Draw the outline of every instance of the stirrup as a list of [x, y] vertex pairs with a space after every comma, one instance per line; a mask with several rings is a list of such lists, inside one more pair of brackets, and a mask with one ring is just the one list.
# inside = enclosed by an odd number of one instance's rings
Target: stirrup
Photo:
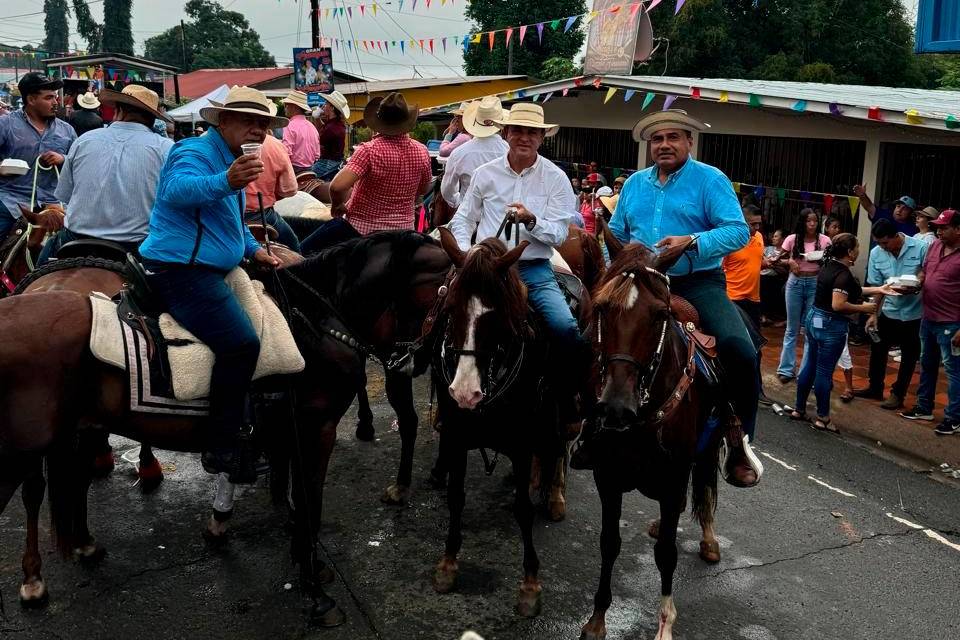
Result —
[[727, 436], [721, 439], [719, 451], [719, 469], [722, 476], [726, 482], [735, 486], [742, 486], [735, 482], [732, 482], [728, 470], [728, 463], [735, 449], [742, 449], [745, 458], [749, 466], [756, 475], [756, 481], [751, 486], [756, 486], [759, 482], [764, 471], [763, 464], [756, 455], [750, 445], [749, 437], [745, 434], [741, 434], [741, 442], [739, 447], [733, 447], [727, 441]]

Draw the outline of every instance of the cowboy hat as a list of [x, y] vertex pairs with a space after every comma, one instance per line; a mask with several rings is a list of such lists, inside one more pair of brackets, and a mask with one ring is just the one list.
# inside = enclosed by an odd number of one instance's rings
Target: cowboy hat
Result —
[[328, 94], [320, 93], [319, 96], [327, 102], [346, 119], [349, 119], [350, 115], [350, 109], [346, 98], [340, 91], [333, 91]]
[[680, 129], [691, 133], [703, 131], [711, 126], [706, 123], [702, 122], [688, 115], [686, 111], [679, 109], [670, 109], [663, 111], [652, 113], [639, 120], [633, 128], [633, 137], [634, 141], [649, 140], [653, 134], [659, 131], [667, 129]]
[[101, 104], [96, 95], [91, 92], [87, 92], [76, 97], [76, 103], [80, 108], [91, 110], [97, 109]]
[[485, 138], [499, 133], [499, 127], [493, 122], [505, 118], [500, 99], [495, 96], [486, 96], [482, 100], [469, 103], [463, 115], [463, 126], [465, 130], [476, 138]]
[[599, 196], [600, 201], [603, 205], [611, 214], [614, 213], [620, 196], [619, 193], [611, 196]]
[[200, 118], [214, 126], [219, 126], [219, 115], [225, 112], [251, 114], [270, 118], [269, 128], [285, 127], [289, 122], [288, 118], [276, 116], [277, 106], [261, 92], [255, 89], [244, 86], [234, 86], [229, 91], [225, 99], [222, 103], [211, 100], [209, 106], [200, 109]]
[[931, 206], [928, 206], [916, 212], [917, 215], [921, 215], [932, 220], [939, 217], [940, 213], [937, 209]]
[[476, 101], [463, 101], [458, 108], [451, 110], [450, 114], [457, 116], [461, 116], [465, 115], [466, 111], [470, 104]]
[[157, 93], [141, 85], [129, 84], [120, 92], [104, 88], [100, 93], [100, 101], [104, 103], [124, 104], [148, 113], [167, 122], [174, 122], [171, 118], [158, 110], [159, 98]]
[[290, 104], [300, 109], [305, 113], [310, 113], [311, 111], [306, 93], [298, 90], [293, 90], [288, 93], [286, 97], [281, 100], [281, 104]]
[[402, 94], [395, 92], [385, 97], [375, 97], [368, 102], [364, 109], [364, 121], [368, 127], [384, 135], [396, 135], [408, 132], [414, 128], [419, 112], [419, 105], [408, 106]]
[[502, 128], [509, 126], [519, 126], [546, 130], [544, 135], [548, 137], [555, 135], [559, 129], [559, 125], [545, 123], [543, 109], [540, 105], [532, 103], [515, 103], [503, 118], [494, 122]]

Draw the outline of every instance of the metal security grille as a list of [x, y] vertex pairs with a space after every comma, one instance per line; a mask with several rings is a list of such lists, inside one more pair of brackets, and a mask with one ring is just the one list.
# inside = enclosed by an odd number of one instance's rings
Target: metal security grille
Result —
[[[808, 206], [823, 212], [823, 196], [814, 195], [807, 201], [802, 200], [800, 192], [819, 192], [845, 196], [852, 193], [851, 188], [862, 179], [865, 142], [858, 141], [708, 134], [700, 134], [698, 159], [721, 169], [733, 182], [765, 186], [763, 199], [744, 191], [740, 195], [742, 201], [750, 201], [764, 209], [767, 229], [780, 228], [792, 230], [801, 209]], [[849, 216], [849, 208], [844, 197], [837, 197], [835, 201], [834, 212], [839, 214], [844, 223], [845, 230], [854, 230], [856, 221]], [[777, 196], [778, 187], [786, 190], [782, 204]]]
[[960, 147], [895, 143], [883, 143], [881, 147], [880, 182], [878, 186], [879, 206], [884, 206], [901, 196], [908, 195], [916, 199], [920, 207], [930, 205], [941, 209], [960, 205], [960, 181], [956, 180], [960, 172]]
[[556, 135], [545, 139], [540, 151], [542, 155], [562, 165], [570, 163], [585, 164], [596, 160], [601, 170], [610, 181], [614, 169], [622, 170], [627, 169], [633, 170], [637, 167], [638, 145], [633, 139], [630, 131], [588, 128], [561, 128]]

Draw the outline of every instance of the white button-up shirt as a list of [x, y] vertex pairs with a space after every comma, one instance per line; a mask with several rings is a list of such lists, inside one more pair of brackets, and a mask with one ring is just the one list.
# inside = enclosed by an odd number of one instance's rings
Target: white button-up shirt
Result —
[[531, 232], [521, 225], [520, 240], [529, 240], [530, 244], [521, 256], [521, 260], [549, 259], [553, 248], [566, 241], [569, 226], [575, 218], [577, 202], [571, 184], [565, 173], [550, 161], [539, 156], [533, 165], [518, 174], [510, 166], [506, 155], [479, 167], [473, 174], [472, 181], [462, 202], [448, 226], [463, 251], [469, 249], [471, 236], [475, 229], [477, 242], [496, 235], [510, 203], [520, 203], [536, 217], [536, 223]]
[[473, 172], [482, 165], [505, 155], [509, 150], [509, 145], [497, 134], [482, 138], [475, 138], [455, 149], [450, 155], [447, 161], [441, 186], [441, 195], [450, 206], [455, 209], [459, 206], [465, 196], [470, 183]]

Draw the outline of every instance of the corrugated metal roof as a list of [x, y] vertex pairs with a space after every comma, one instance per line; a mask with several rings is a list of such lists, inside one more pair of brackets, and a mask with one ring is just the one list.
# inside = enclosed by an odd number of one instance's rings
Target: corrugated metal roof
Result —
[[335, 88], [345, 95], [373, 92], [400, 91], [408, 89], [458, 84], [486, 82], [515, 79], [524, 79], [528, 76], [520, 75], [493, 75], [489, 76], [477, 76], [455, 77], [402, 79], [338, 84]]
[[[229, 88], [235, 85], [248, 86], [253, 86], [292, 74], [292, 68], [251, 68], [247, 69], [202, 69], [178, 76], [181, 97], [190, 98], [197, 98], [203, 96], [220, 86], [226, 84]], [[173, 95], [174, 87], [172, 77], [165, 80], [165, 92], [169, 95]]]

